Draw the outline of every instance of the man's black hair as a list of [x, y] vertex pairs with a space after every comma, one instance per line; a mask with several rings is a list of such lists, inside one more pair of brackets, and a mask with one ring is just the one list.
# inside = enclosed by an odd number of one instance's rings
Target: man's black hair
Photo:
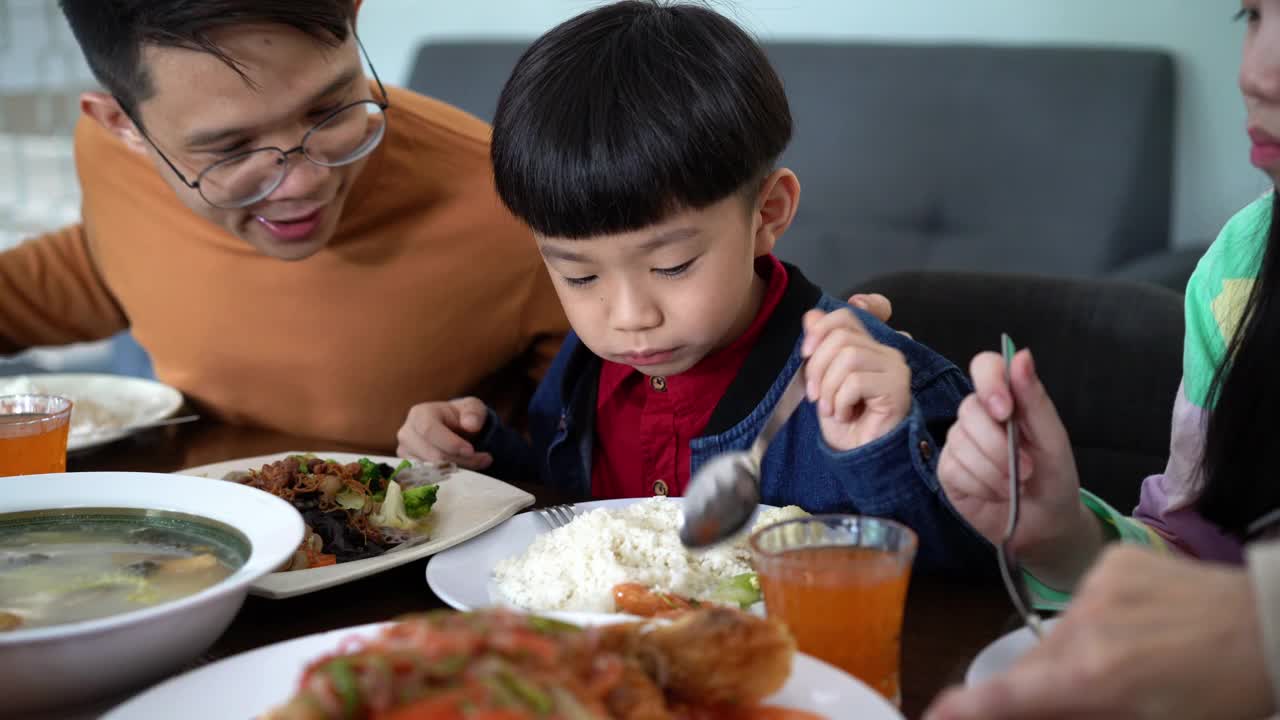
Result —
[[355, 16], [355, 2], [347, 0], [59, 0], [62, 10], [97, 80], [132, 113], [139, 104], [150, 97], [154, 89], [143, 61], [143, 49], [148, 46], [184, 48], [212, 54], [243, 75], [242, 69], [226, 52], [210, 39], [210, 33], [221, 28], [242, 25], [279, 25], [295, 28], [334, 48], [345, 42]]

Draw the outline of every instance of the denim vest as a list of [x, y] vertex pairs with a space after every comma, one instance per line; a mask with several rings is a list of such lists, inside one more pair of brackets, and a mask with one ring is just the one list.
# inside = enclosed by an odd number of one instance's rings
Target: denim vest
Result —
[[[962, 399], [972, 390], [966, 378], [955, 365], [923, 345], [895, 331], [867, 313], [824, 294], [788, 264], [789, 286], [739, 373], [716, 407], [704, 432], [690, 444], [691, 474], [716, 454], [749, 448], [801, 362], [802, 315], [814, 306], [827, 312], [850, 307], [875, 339], [902, 352], [911, 371], [912, 404], [908, 417], [896, 428], [872, 443], [843, 453], [832, 450], [821, 436], [816, 405], [805, 400], [774, 438], [762, 459], [762, 502], [772, 505], [798, 505], [812, 513], [858, 513], [895, 519], [911, 527], [919, 536], [917, 566], [923, 570], [990, 573], [993, 558], [991, 547], [952, 509], [935, 476], [939, 447], [935, 439], [944, 437]], [[537, 480], [581, 498], [590, 498], [596, 399], [601, 361], [570, 333], [528, 408], [531, 448], [524, 438], [502, 425], [492, 413], [475, 449], [493, 454], [495, 462], [486, 472], [500, 478]]]

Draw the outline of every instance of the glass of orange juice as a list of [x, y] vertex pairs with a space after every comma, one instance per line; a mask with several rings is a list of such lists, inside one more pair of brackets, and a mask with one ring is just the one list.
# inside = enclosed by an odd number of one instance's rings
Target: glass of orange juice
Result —
[[8, 476], [62, 472], [66, 470], [66, 457], [72, 402], [65, 397], [27, 394], [23, 395], [0, 396], [0, 477]]
[[902, 625], [910, 571], [919, 541], [912, 529], [891, 520], [853, 515], [819, 515], [782, 522], [758, 530], [749, 540], [768, 615], [783, 620], [795, 637], [799, 650], [845, 670], [900, 706], [899, 680]]

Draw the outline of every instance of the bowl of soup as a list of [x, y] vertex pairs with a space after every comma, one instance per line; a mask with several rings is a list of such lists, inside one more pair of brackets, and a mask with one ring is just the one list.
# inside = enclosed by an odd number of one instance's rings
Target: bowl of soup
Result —
[[0, 673], [0, 716], [49, 714], [110, 699], [177, 671], [206, 651], [228, 626], [243, 603], [251, 584], [288, 560], [304, 535], [301, 515], [285, 500], [246, 486], [204, 478], [148, 473], [67, 473], [0, 478]]

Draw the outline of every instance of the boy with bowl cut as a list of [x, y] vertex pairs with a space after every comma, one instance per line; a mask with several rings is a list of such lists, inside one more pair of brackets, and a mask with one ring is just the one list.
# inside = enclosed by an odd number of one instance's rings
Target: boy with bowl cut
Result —
[[713, 455], [750, 446], [794, 372], [803, 372], [808, 398], [775, 437], [762, 461], [762, 498], [769, 505], [797, 504], [812, 512], [856, 512], [897, 518], [918, 531], [921, 565], [955, 570], [989, 562], [990, 548], [952, 511], [934, 476], [937, 431], [950, 424], [969, 386], [960, 371], [941, 356], [823, 292], [771, 253], [797, 213], [801, 185], [792, 170], [774, 167], [793, 131], [785, 91], [759, 45], [730, 20], [702, 6], [629, 0], [586, 12], [550, 30], [525, 52], [503, 90], [494, 122], [492, 156], [499, 195], [510, 210], [529, 225], [573, 330], [530, 405], [531, 446], [474, 397], [415, 406], [399, 433], [401, 455], [454, 462], [502, 477], [536, 477], [582, 496], [604, 498], [682, 495], [692, 474]]
[[[439, 101], [381, 83], [356, 36], [359, 0], [60, 0], [59, 4], [102, 90], [83, 94], [74, 143], [82, 200], [82, 221], [0, 252], [0, 356], [32, 347], [101, 339], [128, 328], [150, 355], [159, 379], [178, 388], [209, 417], [303, 436], [376, 448], [389, 447], [411, 402], [473, 393], [503, 399], [529, 394], [560, 345], [567, 323], [525, 227], [502, 208], [492, 185], [487, 124]], [[478, 326], [457, 307], [484, 306], [492, 322]]]

